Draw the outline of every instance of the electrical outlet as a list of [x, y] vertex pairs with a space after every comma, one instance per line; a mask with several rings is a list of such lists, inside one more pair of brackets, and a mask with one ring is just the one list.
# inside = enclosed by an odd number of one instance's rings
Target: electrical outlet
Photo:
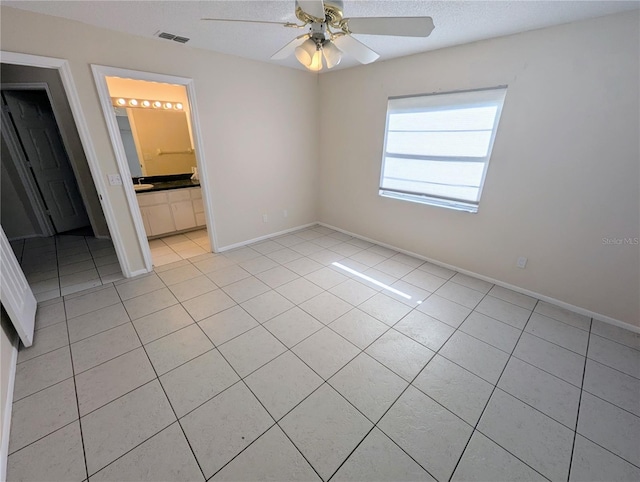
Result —
[[286, 218], [288, 217], [288, 212], [285, 208], [285, 210], [283, 210], [283, 217]]
[[268, 221], [268, 216], [266, 213], [262, 215], [263, 221], [265, 223], [269, 222]]
[[122, 180], [120, 176], [120, 174], [109, 174], [108, 176], [109, 184], [113, 186], [118, 185], [122, 185]]
[[517, 267], [523, 269], [526, 267], [527, 261], [527, 257], [521, 256], [519, 257], [518, 257], [516, 265]]

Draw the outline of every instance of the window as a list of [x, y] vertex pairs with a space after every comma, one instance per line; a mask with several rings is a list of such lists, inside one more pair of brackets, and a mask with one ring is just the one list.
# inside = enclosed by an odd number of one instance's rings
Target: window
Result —
[[381, 180], [379, 194], [382, 196], [473, 212], [477, 212], [483, 186], [506, 92], [506, 87], [480, 90], [394, 98], [388, 100], [387, 118]]

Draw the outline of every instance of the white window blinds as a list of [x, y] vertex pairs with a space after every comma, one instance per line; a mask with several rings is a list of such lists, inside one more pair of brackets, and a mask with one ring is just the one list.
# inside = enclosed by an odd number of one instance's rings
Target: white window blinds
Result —
[[380, 189], [380, 195], [475, 212], [477, 210], [486, 173], [506, 92], [506, 86], [490, 89], [389, 99]]

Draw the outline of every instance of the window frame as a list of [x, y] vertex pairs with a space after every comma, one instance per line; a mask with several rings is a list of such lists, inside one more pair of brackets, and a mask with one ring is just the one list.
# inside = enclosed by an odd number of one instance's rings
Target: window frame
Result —
[[[379, 187], [379, 196], [404, 201], [412, 202], [474, 213], [478, 211], [498, 129], [507, 93], [507, 84], [491, 87], [474, 89], [388, 97]], [[393, 101], [405, 99], [419, 99], [428, 97], [461, 95], [497, 91], [502, 91], [501, 100], [485, 99], [484, 104], [497, 107], [486, 157], [471, 161], [469, 157], [459, 156], [427, 156], [403, 154], [396, 154], [394, 156], [409, 159], [418, 159], [428, 157], [443, 161], [448, 159], [452, 161], [461, 160], [465, 162], [481, 162], [484, 166], [478, 189], [477, 202], [471, 202], [464, 199], [428, 194], [384, 188], [383, 184], [385, 179], [385, 164], [388, 157], [394, 157], [393, 153], [387, 153], [387, 145], [389, 130], [389, 124], [393, 109], [390, 107]], [[482, 102], [476, 101], [471, 103], [468, 99], [455, 103], [449, 103], [438, 106], [436, 102], [424, 111], [449, 110], [471, 105], [481, 106]], [[417, 105], [415, 109], [421, 109]]]

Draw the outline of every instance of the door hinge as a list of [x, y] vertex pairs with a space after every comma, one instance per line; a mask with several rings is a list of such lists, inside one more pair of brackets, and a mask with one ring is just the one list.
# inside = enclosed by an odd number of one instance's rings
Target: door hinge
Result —
[[3, 104], [2, 107], [3, 112], [8, 113], [10, 113], [10, 109], [8, 105], [7, 104]]

